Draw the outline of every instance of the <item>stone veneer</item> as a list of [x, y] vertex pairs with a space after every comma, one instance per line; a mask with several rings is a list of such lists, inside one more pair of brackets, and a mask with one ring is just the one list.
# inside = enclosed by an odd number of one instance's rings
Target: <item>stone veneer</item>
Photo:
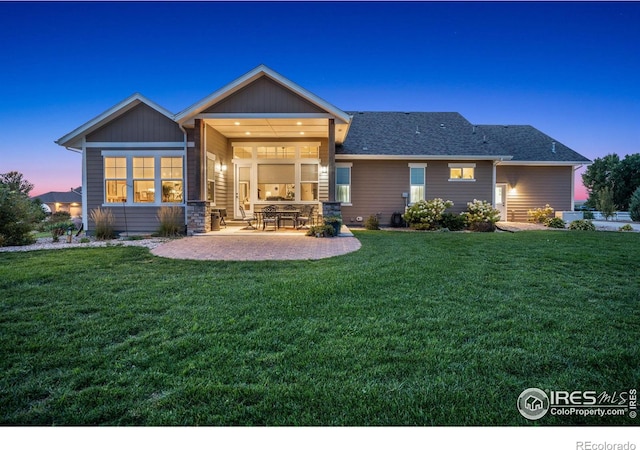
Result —
[[337, 216], [342, 217], [341, 212], [341, 203], [339, 202], [322, 202], [322, 213], [323, 217], [332, 216]]
[[205, 233], [211, 230], [211, 207], [209, 201], [187, 201], [187, 235], [192, 235], [195, 233]]

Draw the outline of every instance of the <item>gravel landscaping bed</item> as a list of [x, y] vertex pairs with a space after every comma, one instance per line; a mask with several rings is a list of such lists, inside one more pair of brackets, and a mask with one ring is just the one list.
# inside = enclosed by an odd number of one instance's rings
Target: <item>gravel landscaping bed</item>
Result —
[[95, 247], [120, 246], [143, 246], [152, 249], [170, 240], [169, 238], [157, 238], [159, 237], [132, 240], [128, 239], [116, 239], [105, 241], [100, 241], [90, 237], [90, 242], [80, 242], [81, 237], [72, 237], [72, 243], [66, 243], [66, 236], [62, 236], [59, 242], [52, 242], [52, 238], [39, 238], [36, 243], [25, 246], [18, 246], [0, 247], [0, 252], [20, 252], [40, 250], [46, 250], [63, 249], [83, 247]]

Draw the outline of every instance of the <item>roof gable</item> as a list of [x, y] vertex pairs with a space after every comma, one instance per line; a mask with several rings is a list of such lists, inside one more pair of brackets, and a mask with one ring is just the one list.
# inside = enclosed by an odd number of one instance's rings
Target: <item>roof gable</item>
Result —
[[59, 145], [70, 148], [82, 149], [82, 138], [124, 114], [139, 105], [144, 104], [170, 119], [173, 120], [173, 114], [137, 92], [131, 96], [119, 103], [62, 137], [55, 141]]
[[[175, 116], [175, 120], [181, 124], [191, 124], [192, 120], [199, 114], [207, 112], [244, 112], [237, 102], [242, 99], [247, 99], [249, 94], [265, 86], [265, 81], [281, 86], [280, 95], [287, 91], [287, 96], [291, 102], [291, 106], [295, 108], [301, 108], [301, 104], [306, 106], [302, 109], [311, 108], [312, 112], [321, 112], [330, 114], [343, 123], [348, 123], [350, 118], [348, 114], [332, 105], [293, 82], [287, 79], [264, 65], [261, 65], [211, 94], [205, 98], [179, 113]], [[256, 103], [262, 111], [250, 110], [254, 113], [266, 112], [264, 113], [280, 112], [270, 110], [270, 99], [266, 98], [260, 99], [251, 98], [251, 102]], [[228, 109], [233, 105], [234, 109], [240, 107], [241, 111]], [[254, 84], [258, 80], [263, 78], [267, 79]], [[235, 99], [231, 99], [234, 94], [238, 94]], [[282, 111], [295, 113], [298, 111]]]

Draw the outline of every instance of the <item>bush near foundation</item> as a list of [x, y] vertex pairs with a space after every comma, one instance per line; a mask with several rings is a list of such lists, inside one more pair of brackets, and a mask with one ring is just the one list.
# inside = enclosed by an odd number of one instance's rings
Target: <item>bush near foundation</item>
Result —
[[595, 231], [596, 229], [595, 225], [591, 222], [591, 220], [582, 219], [580, 220], [576, 220], [571, 222], [568, 229], [572, 230], [591, 231]]

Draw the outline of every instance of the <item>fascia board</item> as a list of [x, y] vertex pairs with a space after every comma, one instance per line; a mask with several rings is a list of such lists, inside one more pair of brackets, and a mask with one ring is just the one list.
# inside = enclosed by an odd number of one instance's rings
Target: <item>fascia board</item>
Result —
[[513, 157], [509, 155], [488, 156], [486, 155], [406, 155], [395, 155], [373, 154], [368, 155], [356, 154], [336, 154], [336, 160], [417, 160], [465, 160], [463, 161], [474, 160], [501, 161], [507, 161]]

